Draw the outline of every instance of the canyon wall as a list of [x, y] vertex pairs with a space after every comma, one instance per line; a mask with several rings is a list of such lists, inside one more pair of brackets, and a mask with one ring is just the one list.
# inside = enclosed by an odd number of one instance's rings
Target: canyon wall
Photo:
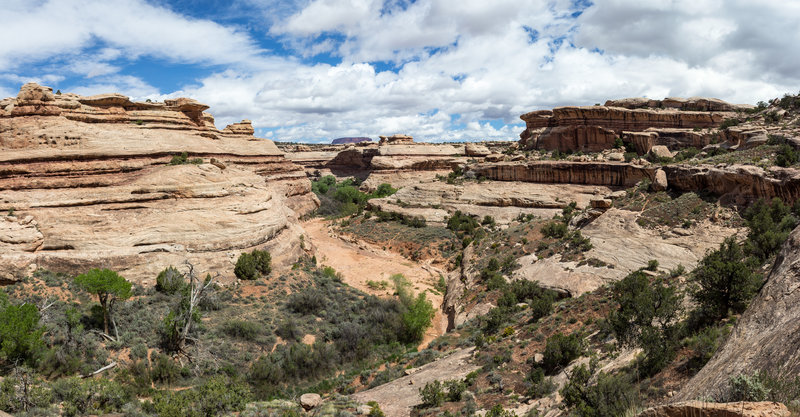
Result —
[[210, 114], [204, 112], [208, 107], [193, 100], [180, 98], [160, 103], [135, 103], [118, 94], [83, 97], [73, 94], [54, 95], [49, 88], [27, 83], [16, 98], [0, 100], [0, 209], [5, 215], [0, 221], [0, 275], [9, 281], [40, 267], [73, 273], [95, 267], [114, 268], [133, 281], [152, 281], [161, 269], [190, 260], [198, 271], [221, 273], [223, 280], [233, 280], [233, 266], [240, 252], [258, 247], [272, 251], [275, 264], [289, 264], [301, 254], [299, 217], [313, 211], [319, 205], [302, 168], [287, 160], [271, 141], [253, 137], [253, 128], [248, 120], [217, 130]]
[[[687, 99], [669, 98], [664, 100], [626, 99], [606, 102], [604, 106], [558, 107], [552, 110], [541, 110], [524, 114], [520, 116], [527, 126], [520, 136], [520, 146], [529, 149], [558, 150], [562, 152], [596, 152], [613, 147], [618, 137], [635, 143], [637, 153], [646, 153], [652, 145], [664, 145], [674, 148], [694, 146], [699, 147], [707, 145], [719, 137], [716, 133], [706, 129], [718, 128], [725, 119], [734, 115], [734, 111], [742, 110], [750, 106], [734, 105], [715, 99], [695, 98]], [[653, 141], [636, 144], [636, 140], [647, 139], [642, 136], [636, 136], [635, 132], [646, 132]]]

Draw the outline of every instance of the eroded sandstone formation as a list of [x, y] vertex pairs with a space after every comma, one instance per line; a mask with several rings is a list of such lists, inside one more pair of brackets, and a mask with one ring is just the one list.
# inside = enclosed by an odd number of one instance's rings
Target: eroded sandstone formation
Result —
[[527, 113], [519, 117], [526, 123], [526, 128], [520, 135], [520, 145], [528, 149], [558, 150], [564, 152], [582, 151], [587, 152], [596, 152], [613, 147], [616, 139], [620, 138], [633, 143], [640, 154], [646, 153], [652, 145], [664, 145], [676, 148], [693, 146], [702, 147], [719, 138], [716, 133], [706, 129], [716, 128], [735, 111], [744, 109], [749, 106], [732, 105], [716, 99], [694, 98], [687, 99], [669, 98], [664, 100], [630, 99], [607, 101], [604, 106], [564, 107]]
[[554, 161], [534, 161], [525, 163], [517, 162], [512, 162], [488, 164], [479, 164], [470, 168], [475, 176], [498, 181], [511, 181], [549, 183], [616, 186], [631, 186], [645, 178], [654, 179], [656, 167], [647, 167], [624, 163], [588, 162]]
[[775, 261], [775, 265], [766, 279], [765, 284], [740, 318], [725, 342], [712, 358], [685, 386], [678, 396], [681, 400], [705, 397], [717, 398], [726, 394], [729, 387], [730, 378], [741, 374], [750, 375], [757, 370], [773, 377], [789, 377], [800, 374], [800, 321], [796, 319], [800, 314], [800, 228], [796, 228], [784, 244]]
[[270, 249], [277, 264], [290, 262], [300, 254], [299, 237], [302, 233], [297, 217], [309, 213], [319, 205], [301, 168], [286, 159], [271, 141], [255, 138], [249, 120], [217, 130], [206, 106], [191, 99], [179, 98], [160, 103], [138, 103], [118, 94], [83, 97], [73, 94], [54, 95], [49, 88], [27, 83], [16, 98], [0, 100], [0, 208], [6, 215], [0, 221], [0, 274], [10, 280], [39, 267], [72, 272], [103, 266], [120, 270], [125, 277], [137, 281], [152, 280], [163, 267], [191, 261], [199, 271], [218, 272], [226, 279], [233, 279], [233, 265], [240, 252], [258, 247]]

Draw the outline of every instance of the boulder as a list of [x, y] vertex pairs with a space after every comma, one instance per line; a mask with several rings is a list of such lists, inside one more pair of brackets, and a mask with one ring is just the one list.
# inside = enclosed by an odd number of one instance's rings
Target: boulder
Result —
[[655, 145], [650, 148], [649, 154], [657, 158], [671, 158], [675, 155], [665, 146], [661, 145]]
[[300, 403], [303, 408], [307, 411], [317, 407], [322, 403], [322, 399], [320, 395], [315, 393], [307, 393], [300, 396]]
[[666, 172], [662, 169], [656, 169], [653, 181], [651, 185], [652, 190], [657, 192], [666, 190], [668, 186], [668, 182]]
[[612, 207], [612, 200], [608, 199], [593, 199], [589, 201], [592, 208], [599, 209], [608, 209]]
[[610, 161], [617, 162], [621, 162], [625, 160], [624, 154], [620, 152], [613, 152], [608, 154], [606, 158]]
[[467, 143], [465, 146], [465, 155], [469, 156], [478, 157], [484, 157], [491, 154], [491, 151], [485, 146], [474, 143]]
[[700, 401], [689, 401], [671, 404], [667, 404], [647, 409], [638, 415], [638, 417], [730, 417], [738, 416], [745, 417], [789, 417], [791, 414], [784, 404], [773, 402], [746, 402], [724, 403], [715, 403]]
[[485, 156], [485, 160], [488, 162], [499, 162], [504, 160], [505, 156], [505, 155], [497, 153], [493, 153]]

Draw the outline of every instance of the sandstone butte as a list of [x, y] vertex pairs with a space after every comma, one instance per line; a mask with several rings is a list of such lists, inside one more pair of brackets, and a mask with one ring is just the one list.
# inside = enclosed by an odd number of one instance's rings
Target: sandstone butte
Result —
[[[273, 252], [276, 264], [288, 264], [301, 254], [299, 217], [315, 210], [319, 203], [302, 168], [288, 160], [272, 141], [253, 137], [253, 125], [247, 120], [217, 130], [206, 105], [187, 98], [170, 99], [162, 103], [134, 102], [119, 93], [84, 97], [74, 94], [53, 94], [50, 88], [31, 83], [23, 86], [17, 97], [0, 100], [0, 208], [4, 215], [0, 220], [0, 279], [13, 280], [39, 267], [72, 273], [95, 267], [114, 268], [133, 281], [152, 280], [164, 267], [190, 261], [201, 271], [220, 271], [222, 280], [233, 280], [233, 266], [240, 252], [263, 247]], [[172, 158], [184, 152], [199, 164], [171, 164]]]
[[652, 100], [641, 98], [610, 100], [603, 105], [577, 107], [571, 106], [530, 112], [520, 116], [527, 128], [520, 134], [520, 146], [529, 149], [596, 152], [613, 147], [616, 139], [620, 138], [633, 144], [640, 155], [646, 153], [655, 145], [664, 145], [670, 148], [692, 147], [701, 148], [712, 142], [719, 133], [710, 130], [717, 127], [727, 118], [733, 116], [735, 111], [753, 107], [748, 105], [733, 105], [717, 99], [695, 98], [686, 99], [678, 98], [667, 98], [663, 100]]

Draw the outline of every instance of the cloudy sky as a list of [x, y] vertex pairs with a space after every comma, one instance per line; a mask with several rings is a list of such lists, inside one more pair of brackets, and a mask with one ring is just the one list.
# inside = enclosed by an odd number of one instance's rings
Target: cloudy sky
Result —
[[63, 91], [87, 95], [117, 91], [137, 99], [188, 96], [209, 104], [219, 126], [246, 118], [252, 120], [259, 136], [288, 141], [326, 142], [337, 137], [407, 133], [426, 141], [481, 140], [514, 140], [522, 129], [518, 116], [528, 111], [562, 105], [589, 105], [620, 97], [711, 96], [739, 103], [753, 103], [800, 90], [800, 1], [773, 0], [213, 0], [0, 0], [0, 97], [14, 96], [23, 82], [36, 81]]

